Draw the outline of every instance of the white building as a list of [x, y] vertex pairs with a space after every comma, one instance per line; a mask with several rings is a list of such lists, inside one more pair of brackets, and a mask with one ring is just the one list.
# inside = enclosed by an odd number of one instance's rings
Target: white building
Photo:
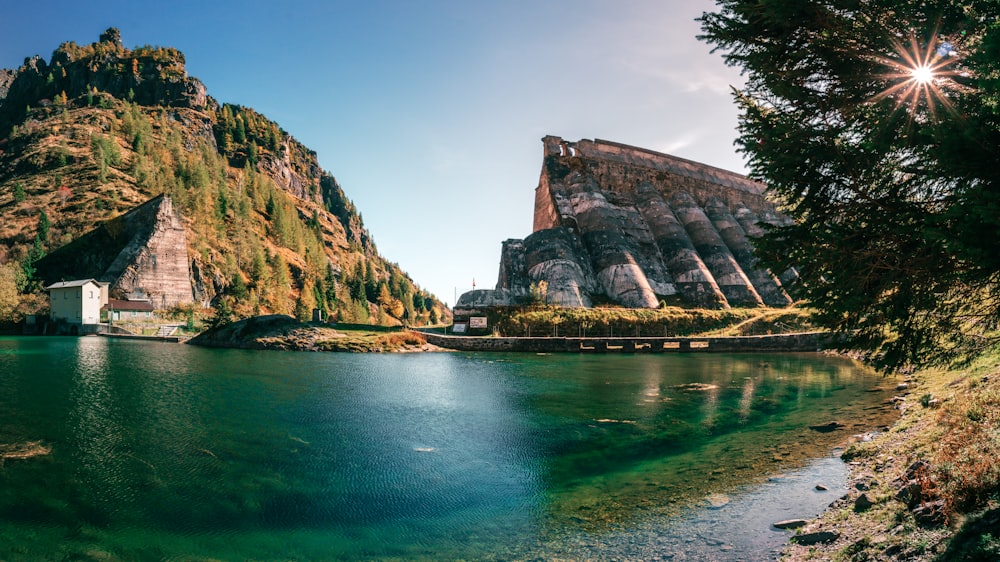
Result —
[[98, 324], [100, 320], [100, 312], [103, 305], [107, 303], [107, 284], [100, 283], [93, 279], [81, 280], [55, 283], [45, 288], [49, 292], [50, 300], [50, 315], [53, 321], [61, 321], [71, 324]]

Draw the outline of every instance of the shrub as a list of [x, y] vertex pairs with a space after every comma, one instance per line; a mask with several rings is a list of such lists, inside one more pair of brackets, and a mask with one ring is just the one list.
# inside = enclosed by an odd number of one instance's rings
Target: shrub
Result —
[[421, 346], [426, 344], [426, 337], [419, 333], [408, 331], [402, 331], [380, 335], [377, 342], [387, 349], [398, 349], [404, 347]]
[[1000, 493], [1000, 463], [995, 462], [1000, 456], [1000, 432], [995, 431], [1000, 424], [1000, 388], [991, 380], [988, 384], [974, 390], [960, 394], [942, 410], [940, 423], [945, 429], [939, 443], [937, 464], [944, 497], [953, 511], [968, 512], [980, 508]]

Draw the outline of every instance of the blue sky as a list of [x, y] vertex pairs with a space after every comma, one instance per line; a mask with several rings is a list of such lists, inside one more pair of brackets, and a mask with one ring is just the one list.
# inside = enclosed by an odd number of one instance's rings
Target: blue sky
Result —
[[314, 0], [221, 2], [181, 0], [151, 3], [115, 0], [73, 1], [53, 0], [40, 3], [8, 2], [0, 19], [0, 67], [17, 68], [27, 56], [39, 54], [47, 59], [60, 43], [71, 40], [81, 44], [94, 42], [106, 27], [119, 27], [125, 46], [155, 45], [176, 47], [186, 54], [188, 73], [202, 80], [215, 99], [256, 108], [317, 153], [322, 167], [332, 173], [358, 207], [383, 256], [399, 264], [422, 286], [450, 304], [475, 281], [479, 289], [496, 285], [501, 241], [531, 233], [534, 192], [542, 165], [541, 137], [549, 133], [571, 140], [600, 138], [657, 150], [739, 172], [746, 169], [734, 146], [736, 114], [729, 86], [742, 83], [739, 74], [694, 37], [700, 32], [694, 18], [715, 8], [712, 0], [449, 1], [435, 0], [345, 2]]

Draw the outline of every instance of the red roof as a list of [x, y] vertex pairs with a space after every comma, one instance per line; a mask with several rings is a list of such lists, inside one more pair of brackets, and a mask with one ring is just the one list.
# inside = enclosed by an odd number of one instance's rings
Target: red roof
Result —
[[134, 301], [114, 299], [110, 299], [106, 307], [108, 310], [129, 311], [153, 311], [154, 307], [150, 301]]

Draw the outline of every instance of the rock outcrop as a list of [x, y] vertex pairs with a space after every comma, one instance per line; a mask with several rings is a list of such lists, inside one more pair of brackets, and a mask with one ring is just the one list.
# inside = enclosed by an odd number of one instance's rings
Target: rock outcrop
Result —
[[142, 47], [130, 49], [123, 47], [118, 29], [112, 28], [104, 32], [97, 43], [81, 46], [68, 41], [56, 49], [48, 63], [41, 56], [28, 57], [17, 71], [5, 70], [0, 73], [0, 100], [5, 101], [0, 108], [0, 136], [5, 135], [10, 126], [23, 120], [26, 107], [43, 100], [55, 100], [59, 96], [73, 98], [103, 92], [120, 99], [134, 100], [137, 104], [173, 107], [203, 108], [212, 103], [202, 82], [187, 75], [184, 55], [176, 49], [165, 47]]
[[554, 136], [543, 137], [544, 161], [535, 199], [533, 233], [523, 240], [515, 239], [504, 241], [496, 294], [479, 291], [461, 296], [456, 308], [480, 307], [487, 303], [517, 305], [539, 297], [549, 304], [566, 307], [589, 307], [605, 301], [633, 308], [654, 308], [664, 301], [709, 308], [736, 306], [786, 306], [792, 303], [783, 285], [795, 280], [794, 271], [783, 274], [781, 280], [759, 265], [753, 254], [753, 239], [765, 233], [761, 224], [781, 225], [786, 222], [766, 196], [764, 186], [741, 175], [653, 151], [601, 140], [569, 142]]

